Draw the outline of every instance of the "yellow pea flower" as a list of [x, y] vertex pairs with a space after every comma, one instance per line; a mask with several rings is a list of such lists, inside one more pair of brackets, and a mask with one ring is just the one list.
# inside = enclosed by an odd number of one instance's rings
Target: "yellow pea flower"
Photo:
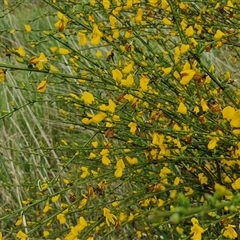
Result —
[[180, 102], [177, 112], [181, 113], [182, 114], [186, 114], [187, 112], [187, 108], [184, 104], [183, 102]]
[[221, 30], [217, 30], [214, 36], [214, 39], [217, 40], [221, 39], [224, 35], [224, 34]]
[[100, 42], [101, 38], [103, 35], [101, 31], [99, 30], [97, 25], [95, 23], [93, 26], [93, 31], [90, 38], [91, 38], [91, 44], [94, 45], [98, 45]]
[[108, 208], [103, 208], [103, 213], [106, 219], [106, 222], [109, 227], [110, 225], [110, 223], [115, 224], [115, 220], [117, 220], [117, 217], [113, 214], [112, 214]]
[[122, 79], [122, 74], [120, 70], [119, 69], [116, 69], [112, 70], [112, 75], [114, 80], [117, 81], [121, 81]]
[[58, 11], [57, 16], [59, 20], [53, 25], [60, 31], [58, 32], [62, 32], [64, 31], [69, 20], [68, 19], [65, 15], [60, 12], [59, 13]]
[[223, 119], [224, 118], [228, 120], [231, 120], [235, 114], [235, 109], [233, 107], [229, 106], [228, 106], [226, 107], [222, 110]]
[[62, 55], [67, 55], [71, 52], [67, 49], [63, 48], [59, 48], [59, 53]]
[[22, 240], [26, 240], [28, 237], [29, 236], [20, 230], [17, 234], [16, 237]]
[[23, 47], [21, 46], [16, 50], [15, 51], [22, 57], [26, 56], [26, 53]]
[[29, 25], [24, 25], [25, 29], [27, 32], [31, 32], [31, 26]]
[[41, 93], [45, 91], [46, 90], [47, 80], [48, 79], [43, 79], [40, 83], [37, 88], [37, 91]]
[[127, 78], [128, 79], [125, 79], [121, 80], [121, 84], [126, 87], [130, 87], [133, 86], [134, 82], [134, 79], [132, 74], [129, 74]]
[[195, 74], [196, 72], [194, 70], [188, 69], [190, 70], [184, 70], [180, 73], [182, 78], [181, 79], [180, 83], [183, 85], [184, 85], [188, 84]]
[[5, 80], [5, 76], [6, 70], [0, 69], [0, 82], [3, 82]]
[[189, 37], [193, 35], [194, 33], [193, 27], [191, 26], [187, 28], [185, 32], [187, 37]]
[[84, 104], [92, 104], [94, 101], [94, 97], [91, 93], [87, 92], [84, 92], [81, 98], [84, 102]]

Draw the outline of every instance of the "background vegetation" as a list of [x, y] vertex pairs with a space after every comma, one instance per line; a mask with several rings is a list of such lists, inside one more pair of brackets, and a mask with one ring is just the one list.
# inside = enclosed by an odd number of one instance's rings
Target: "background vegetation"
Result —
[[239, 228], [240, 177], [239, 163], [240, 150], [239, 63], [239, 20], [240, 6], [237, 0], [186, 1], [174, 0], [100, 0], [85, 1], [79, 0], [45, 0], [37, 1], [3, 0], [0, 13], [0, 79], [1, 83], [0, 164], [0, 230], [0, 239], [139, 239], [239, 239]]

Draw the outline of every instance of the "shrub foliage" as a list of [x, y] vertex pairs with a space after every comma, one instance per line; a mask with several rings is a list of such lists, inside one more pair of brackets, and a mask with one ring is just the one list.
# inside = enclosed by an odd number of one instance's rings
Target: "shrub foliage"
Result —
[[0, 74], [1, 88], [1, 152], [0, 181], [2, 190], [0, 215], [1, 239], [63, 239], [67, 240], [82, 239], [213, 239], [234, 239], [238, 237], [240, 173], [239, 167], [240, 145], [240, 117], [238, 72], [239, 64], [239, 30], [240, 6], [237, 0], [220, 1], [142, 0], [70, 0], [66, 1], [46, 0], [29, 3], [22, 1], [4, 1], [1, 11]]

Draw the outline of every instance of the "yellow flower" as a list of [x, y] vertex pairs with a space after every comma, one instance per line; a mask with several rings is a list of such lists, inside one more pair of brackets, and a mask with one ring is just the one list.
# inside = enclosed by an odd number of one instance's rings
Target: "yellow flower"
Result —
[[86, 34], [81, 32], [78, 32], [79, 42], [80, 46], [84, 46], [88, 43], [87, 42]]
[[82, 231], [82, 230], [88, 226], [88, 224], [86, 220], [85, 221], [84, 217], [80, 217], [78, 221], [78, 223], [75, 227], [75, 231], [76, 229], [78, 233]]
[[39, 56], [40, 57], [37, 57], [35, 56], [29, 59], [29, 63], [31, 63], [35, 65], [36, 65], [36, 67], [40, 70], [42, 70], [44, 68], [43, 65], [43, 64], [47, 63], [48, 59], [46, 58], [45, 54], [41, 52]]
[[236, 190], [240, 189], [240, 178], [239, 178], [233, 182], [232, 185], [233, 189]]
[[27, 234], [26, 234], [20, 230], [17, 234], [17, 236], [16, 237], [22, 240], [26, 240], [28, 238]]
[[122, 159], [119, 159], [116, 164], [116, 169], [115, 174], [114, 174], [116, 178], [120, 178], [122, 176], [123, 170], [125, 167], [125, 165]]
[[158, 199], [158, 204], [157, 202], [158, 207], [162, 207], [163, 206], [165, 202], [161, 199]]
[[134, 83], [134, 79], [132, 74], [129, 74], [127, 78], [128, 79], [125, 79], [121, 80], [121, 84], [126, 87], [131, 87]]
[[146, 91], [147, 91], [148, 87], [148, 84], [150, 80], [147, 76], [143, 75], [142, 75], [140, 79], [140, 86], [141, 90]]
[[93, 26], [93, 31], [91, 35], [91, 44], [94, 45], [98, 45], [100, 42], [101, 38], [103, 35], [101, 31], [99, 30], [97, 25], [95, 23]]
[[[168, 1], [169, 0], [162, 0], [161, 3], [161, 8], [167, 11], [170, 11], [170, 7]], [[150, 0], [153, 1], [157, 1], [155, 0]]]
[[90, 175], [90, 174], [87, 167], [82, 166], [82, 168], [81, 166], [82, 173], [80, 177], [84, 179], [85, 178]]
[[58, 21], [53, 25], [60, 31], [58, 32], [63, 32], [66, 27], [67, 23], [68, 23], [68, 19], [65, 15], [60, 12], [59, 13], [58, 11], [57, 16], [59, 20], [60, 21]]
[[164, 75], [166, 75], [170, 73], [172, 69], [172, 67], [168, 67], [166, 68], [162, 67], [162, 71], [164, 72]]
[[215, 41], [216, 40], [221, 39], [224, 35], [224, 34], [221, 30], [217, 30], [215, 35], [214, 36]]
[[164, 136], [163, 134], [159, 134], [155, 132], [153, 134], [153, 138], [152, 142], [155, 146], [156, 145], [160, 147], [163, 146]]
[[50, 235], [49, 231], [45, 231], [47, 230], [43, 231], [43, 235], [45, 238], [49, 236]]
[[192, 79], [196, 72], [194, 70], [190, 70], [190, 69], [188, 70], [184, 70], [180, 73], [182, 78], [180, 82], [183, 86], [184, 85], [188, 84], [191, 79]]
[[102, 158], [102, 163], [107, 166], [111, 164], [110, 159], [105, 155], [103, 155]]
[[181, 236], [183, 234], [184, 230], [183, 228], [177, 227], [176, 226], [176, 230]]
[[114, 174], [116, 178], [120, 178], [122, 176], [123, 172], [123, 168], [117, 168]]
[[129, 38], [133, 37], [133, 31], [132, 30], [128, 30], [128, 32], [127, 30], [124, 36], [126, 37], [124, 38]]
[[228, 224], [228, 226], [224, 228], [223, 235], [225, 237], [229, 239], [233, 239], [237, 238], [238, 234], [237, 233], [233, 228], [237, 227], [234, 225], [232, 225]]
[[103, 55], [101, 51], [99, 50], [97, 50], [96, 55], [98, 58], [101, 58]]
[[185, 34], [186, 32], [186, 36], [190, 37], [191, 36], [194, 34], [194, 31], [192, 26], [191, 26], [187, 28]]
[[4, 240], [1, 230], [0, 233], [0, 240]]
[[193, 234], [193, 237], [192, 235], [191, 239], [196, 240], [201, 240], [202, 238], [202, 232], [203, 234], [205, 230], [200, 226], [198, 220], [196, 218], [192, 218], [191, 221], [193, 225], [191, 228], [191, 234]]
[[29, 25], [24, 25], [26, 31], [29, 32], [31, 31], [31, 26]]
[[213, 137], [215, 138], [212, 138], [208, 144], [208, 146], [207, 146], [209, 150], [213, 150], [216, 146], [218, 141], [219, 141], [219, 138], [217, 137]]
[[112, 15], [109, 16], [109, 21], [112, 28], [114, 28], [117, 23], [117, 21], [116, 17], [115, 17]]
[[165, 167], [163, 167], [160, 171], [159, 175], [161, 178], [165, 178], [167, 174], [173, 173], [172, 172], [169, 168]]
[[50, 71], [53, 72], [58, 72], [59, 71], [58, 68], [52, 65], [50, 65]]
[[138, 159], [134, 157], [135, 158], [132, 158], [128, 156], [125, 157], [127, 161], [130, 165], [134, 165], [138, 163]]
[[114, 80], [117, 81], [121, 81], [122, 79], [122, 74], [120, 70], [118, 69], [114, 69], [116, 70], [112, 70], [112, 75]]
[[181, 54], [183, 54], [187, 52], [189, 50], [190, 46], [185, 44], [182, 44], [180, 50]]
[[47, 202], [43, 210], [43, 213], [47, 213], [48, 211], [52, 209], [49, 204], [48, 202]]
[[130, 62], [127, 66], [125, 66], [123, 70], [122, 71], [122, 72], [127, 74], [131, 72], [133, 70], [134, 62]]
[[22, 57], [26, 56], [26, 53], [23, 47], [21, 46], [16, 50], [15, 51]]
[[203, 173], [199, 173], [198, 176], [199, 180], [201, 184], [207, 184], [208, 180], [208, 179]]
[[41, 191], [45, 191], [48, 187], [48, 184], [45, 182], [43, 182], [41, 186]]
[[103, 4], [105, 10], [108, 10], [110, 8], [110, 4], [109, 0], [102, 0], [102, 4]]
[[187, 109], [183, 102], [180, 102], [177, 112], [181, 113], [182, 114], [186, 114], [187, 113]]
[[64, 214], [62, 213], [61, 213], [57, 215], [57, 220], [58, 220], [60, 224], [65, 224], [66, 223], [66, 219]]
[[203, 111], [206, 112], [210, 109], [209, 108], [206, 101], [203, 99], [202, 98], [200, 103]]
[[225, 107], [222, 111], [223, 118], [225, 118], [228, 120], [231, 120], [233, 117], [235, 113], [235, 109], [233, 108], [234, 107], [229, 106]]
[[91, 0], [90, 4], [92, 5], [90, 6], [95, 6], [96, 4], [96, 0]]
[[80, 209], [86, 205], [87, 204], [88, 198], [84, 195], [83, 194], [83, 199], [81, 200], [78, 208]]
[[130, 122], [128, 125], [129, 129], [130, 127], [130, 131], [132, 134], [136, 134], [135, 133], [137, 129], [137, 124], [133, 122]]
[[151, 5], [155, 7], [157, 7], [158, 3], [158, 0], [148, 0], [150, 4]]
[[62, 55], [67, 55], [71, 52], [67, 49], [63, 48], [59, 48], [59, 53]]
[[92, 104], [94, 101], [94, 97], [91, 93], [87, 92], [84, 92], [81, 98], [84, 102], [84, 104]]
[[60, 194], [57, 195], [52, 197], [51, 200], [53, 202], [57, 202], [60, 196]]
[[193, 194], [194, 192], [192, 188], [187, 186], [184, 186], [184, 190], [186, 191], [185, 196], [189, 196]]
[[100, 155], [108, 155], [109, 154], [109, 150], [107, 149], [103, 149], [100, 153]]
[[[20, 226], [22, 223], [22, 216], [20, 217], [19, 218], [15, 224], [15, 226]], [[1, 237], [0, 239], [1, 240]]]
[[106, 113], [102, 112], [100, 113], [99, 113], [93, 116], [91, 120], [93, 123], [99, 123], [107, 116]]
[[92, 122], [92, 120], [88, 118], [84, 118], [80, 121], [83, 121], [81, 122], [87, 125], [91, 124]]
[[162, 21], [164, 25], [172, 25], [173, 24], [170, 20], [165, 17], [164, 17]]
[[48, 79], [43, 79], [39, 85], [38, 84], [37, 91], [41, 93], [45, 91], [46, 90], [47, 80]]
[[65, 236], [65, 238], [63, 239], [70, 240], [78, 239], [77, 237], [82, 230], [84, 230], [84, 228], [86, 228], [88, 224], [87, 223], [83, 217], [80, 217], [77, 225], [76, 226], [72, 226], [70, 227], [71, 229], [69, 234]]
[[240, 127], [240, 110], [237, 110], [234, 114], [234, 116], [232, 118], [230, 123], [232, 127], [236, 127], [236, 128]]
[[[9, 3], [8, 4], [8, 0], [5, 0], [3, 1], [4, 5], [8, 7]], [[0, 233], [1, 235], [1, 231]], [[1, 240], [1, 237], [0, 239]]]
[[103, 208], [103, 213], [106, 219], [106, 222], [109, 227], [110, 225], [110, 223], [115, 224], [115, 220], [118, 218], [113, 214], [112, 214], [108, 208]]
[[0, 82], [3, 82], [5, 79], [5, 75], [6, 71], [2, 69], [0, 69]]
[[232, 195], [231, 191], [229, 190], [224, 186], [217, 183], [216, 183], [214, 187], [215, 189], [215, 193], [219, 196], [227, 196]]
[[51, 47], [50, 48], [51, 52], [55, 53], [57, 51], [58, 47], [54, 46], [53, 46]]
[[96, 141], [92, 142], [91, 145], [95, 148], [99, 147], [98, 146], [98, 142]]
[[142, 21], [143, 11], [141, 8], [138, 8], [137, 14], [135, 18], [136, 23], [138, 23]]

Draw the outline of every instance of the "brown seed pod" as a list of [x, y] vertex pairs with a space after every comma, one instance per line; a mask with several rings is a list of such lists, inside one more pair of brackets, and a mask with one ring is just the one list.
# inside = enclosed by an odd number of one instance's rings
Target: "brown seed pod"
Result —
[[105, 137], [108, 138], [112, 138], [114, 135], [114, 129], [112, 127], [108, 129], [105, 133]]
[[131, 43], [127, 43], [125, 46], [125, 50], [128, 52], [131, 52], [132, 48], [132, 44]]
[[193, 80], [198, 81], [199, 81], [206, 78], [208, 76], [205, 74], [199, 73], [195, 73], [193, 77]]
[[76, 196], [74, 192], [72, 190], [69, 194], [69, 201], [71, 202], [75, 202], [76, 200]]
[[109, 62], [112, 60], [113, 60], [114, 56], [113, 50], [109, 55], [108, 55], [106, 60]]
[[115, 222], [115, 229], [119, 229], [121, 227], [121, 223], [119, 219], [118, 218]]
[[192, 141], [192, 136], [191, 135], [186, 137], [182, 140], [187, 144], [190, 144]]
[[215, 103], [217, 104], [212, 105], [210, 108], [212, 112], [221, 113], [221, 107], [220, 103]]
[[205, 119], [204, 115], [202, 115], [198, 117], [198, 120], [203, 124], [207, 123], [206, 122], [206, 117]]
[[127, 95], [125, 93], [121, 93], [118, 97], [117, 100], [118, 102], [122, 102], [124, 100], [124, 96]]
[[211, 48], [212, 50], [212, 45], [206, 45], [208, 46], [204, 46], [206, 47], [204, 48], [206, 52], [210, 52]]

